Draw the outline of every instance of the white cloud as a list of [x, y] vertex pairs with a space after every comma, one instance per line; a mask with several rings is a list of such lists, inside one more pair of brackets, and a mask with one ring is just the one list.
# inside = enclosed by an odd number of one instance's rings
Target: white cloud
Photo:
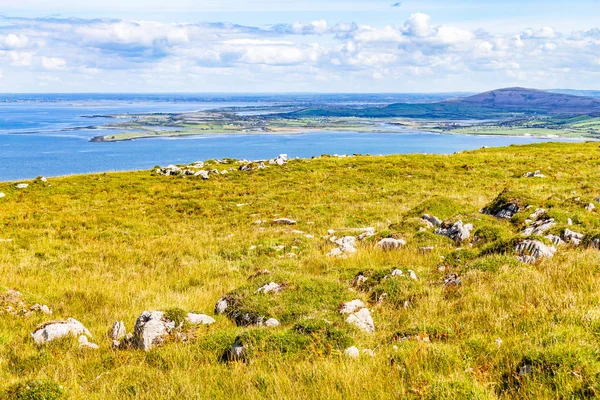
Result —
[[42, 67], [46, 70], [61, 70], [65, 68], [67, 63], [65, 59], [57, 57], [42, 57], [41, 59]]

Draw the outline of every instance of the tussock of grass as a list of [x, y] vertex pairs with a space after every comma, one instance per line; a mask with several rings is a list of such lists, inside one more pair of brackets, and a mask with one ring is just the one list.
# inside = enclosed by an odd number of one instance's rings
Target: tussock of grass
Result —
[[[600, 395], [598, 348], [600, 329], [600, 252], [587, 246], [600, 235], [600, 218], [583, 207], [600, 196], [597, 143], [578, 144], [545, 144], [473, 151], [452, 155], [417, 155], [294, 160], [285, 166], [250, 172], [234, 172], [205, 181], [192, 177], [154, 176], [148, 171], [53, 178], [18, 191], [12, 183], [0, 183], [0, 240], [0, 263], [0, 288], [20, 290], [28, 304], [48, 304], [55, 314], [18, 316], [0, 311], [0, 393], [2, 398], [34, 398], [35, 392], [72, 399], [133, 398], [137, 399], [190, 398], [445, 398], [589, 398]], [[107, 332], [115, 320], [124, 320], [129, 333], [142, 310], [163, 310], [173, 321], [182, 321], [190, 311], [212, 315], [216, 301], [228, 293], [235, 300], [233, 309], [278, 319], [282, 324], [274, 328], [245, 326], [226, 316], [216, 316], [214, 325], [191, 327], [184, 323], [176, 338], [149, 352], [111, 349]], [[513, 252], [526, 218], [539, 206], [557, 223], [549, 232], [560, 234], [567, 228], [587, 235], [581, 247], [561, 246], [555, 256], [532, 265], [519, 264]], [[100, 350], [80, 349], [74, 337], [37, 347], [28, 335], [40, 322], [74, 316], [91, 331]], [[424, 212], [448, 221], [460, 219], [475, 226], [472, 241], [459, 246], [418, 221]], [[338, 237], [367, 226], [375, 227], [376, 235], [356, 244], [357, 253], [345, 259], [324, 256], [334, 246], [325, 238], [328, 229], [335, 229]], [[368, 304], [376, 326], [371, 336], [346, 323], [339, 304], [356, 299]], [[530, 207], [506, 222], [477, 211], [517, 200]], [[222, 356], [238, 338], [247, 348], [247, 362], [221, 363]], [[402, 250], [383, 252], [374, 246], [381, 237], [402, 237], [408, 243]], [[375, 351], [375, 357], [345, 358], [342, 351], [350, 345]], [[257, 289], [271, 281], [284, 285], [281, 293], [256, 293]], [[386, 277], [396, 268], [417, 273], [418, 279]], [[298, 220], [296, 226], [276, 226], [268, 223], [277, 217]], [[523, 173], [541, 169], [546, 179], [522, 179]], [[361, 271], [369, 279], [353, 288], [352, 279]], [[450, 273], [460, 276], [460, 285], [443, 284]], [[270, 275], [254, 275], [265, 268]], [[419, 250], [434, 245], [428, 253]]]

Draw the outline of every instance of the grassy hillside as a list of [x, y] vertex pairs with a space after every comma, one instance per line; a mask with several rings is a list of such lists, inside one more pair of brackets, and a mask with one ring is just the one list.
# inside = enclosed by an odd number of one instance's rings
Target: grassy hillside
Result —
[[[55, 314], [20, 316], [0, 311], [0, 398], [30, 398], [34, 391], [68, 399], [337, 398], [495, 399], [590, 398], [600, 396], [600, 250], [560, 245], [555, 256], [530, 265], [519, 262], [513, 252], [528, 215], [540, 206], [557, 222], [548, 233], [560, 235], [567, 227], [592, 239], [600, 228], [599, 213], [584, 208], [600, 196], [600, 149], [598, 143], [579, 144], [548, 144], [480, 150], [452, 155], [415, 155], [295, 160], [259, 171], [235, 172], [209, 179], [159, 176], [148, 171], [86, 175], [31, 182], [27, 189], [16, 189], [14, 183], [0, 183], [0, 253], [0, 308], [11, 302], [4, 289], [19, 289], [27, 304], [47, 304]], [[194, 328], [186, 325], [167, 344], [150, 351], [112, 349], [107, 333], [115, 320], [123, 320], [129, 332], [142, 310], [178, 310], [203, 312], [217, 319], [214, 325]], [[100, 349], [78, 349], [77, 339], [64, 339], [38, 347], [28, 335], [39, 323], [69, 317], [79, 319], [91, 332]], [[246, 309], [280, 320], [280, 327], [243, 327], [212, 311], [218, 299], [229, 292], [239, 297]], [[423, 226], [418, 219], [424, 213], [475, 225], [471, 239], [459, 245]], [[363, 226], [375, 227], [375, 236], [357, 243], [357, 252], [347, 258], [325, 257], [334, 246], [326, 234], [332, 228], [339, 237]], [[345, 322], [337, 307], [356, 298], [368, 304], [376, 327], [373, 334], [364, 333]], [[530, 208], [505, 221], [479, 212], [508, 187], [510, 196]], [[225, 362], [220, 358], [239, 336], [249, 352], [246, 362]], [[407, 245], [400, 250], [384, 252], [374, 245], [383, 237], [405, 238]], [[256, 289], [271, 281], [283, 284], [284, 290], [276, 294], [256, 294]], [[415, 271], [418, 281], [402, 277], [383, 279], [396, 268]], [[373, 350], [375, 356], [344, 357], [345, 347]], [[297, 220], [296, 226], [273, 225], [269, 221], [283, 217]], [[443, 285], [450, 273], [460, 276], [460, 285]], [[353, 288], [352, 280], [361, 271], [369, 280]], [[523, 178], [524, 173], [540, 169], [546, 178]], [[251, 276], [266, 268], [271, 275]], [[418, 249], [434, 245], [430, 253]]]

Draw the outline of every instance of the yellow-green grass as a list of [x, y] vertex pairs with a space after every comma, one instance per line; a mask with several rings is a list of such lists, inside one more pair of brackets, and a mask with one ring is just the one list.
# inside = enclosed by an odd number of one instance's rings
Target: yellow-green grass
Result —
[[[571, 229], [592, 235], [600, 228], [598, 215], [583, 208], [600, 195], [600, 149], [597, 143], [567, 144], [546, 143], [443, 155], [415, 155], [294, 160], [285, 166], [250, 172], [235, 172], [206, 181], [196, 178], [154, 176], [148, 171], [98, 174], [49, 179], [19, 190], [11, 183], [0, 183], [0, 239], [13, 239], [0, 242], [0, 286], [22, 291], [28, 303], [49, 304], [55, 315], [23, 317], [0, 314], [0, 393], [14, 392], [17, 384], [36, 379], [61, 384], [68, 399], [340, 398], [526, 399], [591, 398], [600, 394], [600, 252], [592, 249], [560, 247], [555, 257], [531, 266], [517, 262], [513, 254], [489, 250], [518, 235], [523, 217], [504, 222], [478, 212], [508, 187], [534, 207], [544, 206], [562, 230], [572, 218]], [[256, 307], [283, 322], [279, 328], [244, 328], [219, 315], [214, 325], [187, 332], [189, 341], [174, 340], [148, 353], [137, 350], [111, 350], [107, 332], [115, 320], [124, 320], [129, 332], [141, 311], [177, 308], [211, 314], [216, 300], [233, 290], [247, 298], [247, 306]], [[64, 340], [39, 348], [28, 335], [40, 322], [69, 317], [77, 318], [91, 331], [100, 350], [79, 350], [75, 340]], [[472, 223], [485, 240], [457, 248], [452, 242], [430, 231], [420, 232], [419, 215], [424, 212]], [[356, 228], [373, 225], [378, 235], [358, 245], [358, 253], [344, 260], [324, 256], [334, 246], [323, 237], [329, 229]], [[376, 329], [371, 336], [349, 326], [336, 311], [341, 302], [358, 298], [370, 304]], [[370, 290], [350, 289], [353, 276], [361, 270], [380, 277], [395, 268], [415, 270], [419, 281], [404, 279], [382, 280]], [[249, 348], [248, 363], [222, 363], [219, 358], [240, 334]], [[408, 244], [403, 250], [385, 253], [374, 248], [376, 240], [387, 235], [403, 236]], [[375, 358], [345, 359], [342, 350], [350, 344], [375, 350]], [[256, 295], [252, 292], [270, 280], [286, 284], [282, 294]], [[298, 333], [307, 324], [330, 327], [340, 336]], [[255, 225], [256, 220], [269, 221], [282, 216], [298, 220], [297, 226]], [[461, 286], [447, 289], [440, 282], [451, 271], [461, 276]], [[546, 178], [522, 178], [523, 173], [540, 169]], [[384, 291], [390, 295], [380, 306], [372, 299]], [[259, 269], [269, 269], [272, 275], [248, 278]], [[532, 373], [518, 376], [518, 367], [530, 364]], [[419, 254], [418, 247], [436, 245], [431, 254]], [[294, 228], [314, 236], [313, 240], [293, 232]]]

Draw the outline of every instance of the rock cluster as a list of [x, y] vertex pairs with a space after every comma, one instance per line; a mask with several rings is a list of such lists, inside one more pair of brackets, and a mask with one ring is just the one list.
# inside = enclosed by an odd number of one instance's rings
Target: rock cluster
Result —
[[345, 314], [349, 314], [346, 320], [346, 322], [353, 325], [357, 327], [364, 332], [369, 333], [373, 333], [375, 328], [369, 309], [359, 300], [354, 300], [344, 304], [340, 308], [340, 313]]
[[238, 161], [232, 160], [231, 161], [225, 160], [208, 161], [206, 162], [198, 161], [188, 165], [179, 166], [177, 165], [169, 165], [165, 167], [156, 167], [154, 171], [157, 175], [170, 176], [194, 176], [209, 180], [211, 175], [224, 175], [237, 169], [232, 167], [220, 171], [216, 168], [214, 168], [214, 164], [236, 164], [238, 171], [249, 171], [267, 168], [265, 163], [273, 165], [277, 165], [281, 166], [287, 163], [288, 159], [286, 154], [281, 154], [276, 158], [264, 161], [254, 161], [242, 160]]
[[554, 246], [548, 246], [541, 242], [537, 240], [524, 240], [516, 243], [514, 250], [518, 257], [519, 261], [526, 263], [534, 263], [543, 258], [550, 258], [554, 256], [556, 249]]
[[441, 235], [446, 236], [453, 240], [458, 244], [464, 241], [469, 239], [471, 232], [474, 228], [472, 224], [463, 224], [462, 219], [452, 224], [442, 224], [436, 231], [436, 233]]

